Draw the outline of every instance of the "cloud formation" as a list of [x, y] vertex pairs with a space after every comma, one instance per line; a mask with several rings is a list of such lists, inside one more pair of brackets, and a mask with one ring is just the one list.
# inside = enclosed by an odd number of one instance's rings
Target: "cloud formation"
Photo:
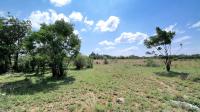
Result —
[[144, 40], [144, 39], [148, 38], [148, 35], [144, 33], [138, 32], [134, 33], [130, 32], [124, 32], [122, 33], [121, 34], [121, 35], [115, 39], [115, 42], [118, 43], [132, 43], [138, 41], [139, 41], [138, 44], [142, 44]]
[[50, 0], [50, 3], [56, 6], [57, 7], [61, 7], [70, 3], [72, 1], [70, 0]]
[[73, 21], [82, 21], [83, 17], [83, 15], [79, 12], [73, 11], [69, 16], [69, 18]]
[[120, 22], [120, 21], [119, 17], [114, 16], [110, 16], [106, 21], [102, 20], [99, 20], [96, 25], [95, 30], [98, 30], [102, 32], [112, 32], [116, 30], [117, 29]]
[[116, 45], [114, 43], [110, 41], [105, 40], [100, 42], [99, 41], [99, 45], [110, 46]]
[[57, 20], [59, 20], [63, 19], [67, 22], [69, 22], [69, 18], [62, 13], [58, 13], [54, 10], [50, 9], [46, 11], [42, 11], [44, 12], [37, 10], [39, 11], [33, 11], [29, 17], [28, 18], [31, 22], [32, 23], [32, 27], [34, 30], [38, 30], [40, 28], [40, 24], [44, 23], [48, 24], [52, 24], [53, 23]]
[[95, 23], [94, 22], [93, 20], [88, 20], [87, 17], [85, 17], [84, 22], [86, 25], [91, 26]]
[[174, 43], [180, 43], [191, 38], [190, 36], [185, 36], [178, 38], [175, 40], [174, 39]]
[[200, 29], [200, 21], [197, 21], [197, 22], [191, 25], [190, 28], [196, 28]]
[[167, 27], [163, 29], [168, 32], [171, 31], [175, 31], [175, 28], [177, 24], [172, 24], [174, 25], [170, 25]]

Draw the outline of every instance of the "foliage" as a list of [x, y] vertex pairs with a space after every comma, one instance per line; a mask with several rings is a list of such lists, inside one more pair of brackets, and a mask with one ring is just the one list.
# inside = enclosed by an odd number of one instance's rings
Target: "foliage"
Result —
[[76, 69], [81, 70], [79, 69], [88, 68], [93, 68], [93, 60], [86, 56], [79, 54], [74, 61], [74, 65], [76, 66]]
[[19, 58], [18, 71], [19, 72], [30, 73], [31, 71], [31, 57], [29, 56], [23, 56]]
[[[8, 69], [12, 68], [12, 63], [11, 58], [13, 57], [14, 59], [14, 63], [13, 67], [16, 71], [18, 68], [18, 57], [22, 49], [21, 50], [22, 42], [23, 38], [27, 35], [31, 28], [31, 25], [29, 20], [25, 21], [26, 20], [19, 20], [19, 19], [12, 16], [8, 15], [8, 17], [0, 17], [0, 53], [0, 60], [3, 67], [0, 71], [8, 71]], [[12, 56], [13, 54], [14, 56]]]
[[105, 59], [103, 58], [112, 59], [136, 59], [143, 58], [138, 56], [133, 55], [125, 56], [114, 56], [103, 54], [102, 55], [97, 53], [92, 52], [89, 56], [90, 58], [95, 59]]
[[150, 58], [146, 60], [146, 66], [149, 67], [158, 67], [159, 65], [152, 59]]
[[109, 62], [107, 58], [104, 58], [103, 63], [105, 64], [109, 64]]
[[86, 63], [87, 61], [86, 66], [86, 68], [93, 68], [93, 59], [92, 59], [88, 57], [86, 57]]
[[45, 57], [48, 61], [48, 63], [50, 66], [52, 70], [53, 77], [58, 78], [62, 77], [64, 74], [63, 64], [64, 58], [68, 58], [69, 59], [67, 63], [73, 59], [79, 52], [80, 48], [80, 41], [78, 37], [78, 36], [73, 33], [73, 25], [64, 21], [65, 20], [59, 20], [52, 24], [49, 25], [43, 24], [38, 32], [33, 32], [30, 37], [26, 39], [25, 45], [27, 50], [27, 52], [33, 56], [38, 55], [42, 57], [45, 56]]
[[156, 35], [154, 36], [149, 37], [149, 38], [144, 41], [145, 46], [150, 49], [153, 48], [157, 51], [147, 52], [147, 54], [153, 54], [157, 56], [160, 55], [158, 56], [163, 56], [165, 59], [164, 64], [165, 62], [166, 70], [169, 71], [170, 71], [171, 63], [171, 44], [173, 39], [175, 35], [175, 32], [170, 31], [168, 32], [159, 28], [158, 26], [156, 29]]
[[77, 67], [75, 68], [79, 70], [82, 69], [86, 66], [86, 60], [85, 56], [83, 56], [79, 54], [76, 58], [74, 62], [74, 65]]

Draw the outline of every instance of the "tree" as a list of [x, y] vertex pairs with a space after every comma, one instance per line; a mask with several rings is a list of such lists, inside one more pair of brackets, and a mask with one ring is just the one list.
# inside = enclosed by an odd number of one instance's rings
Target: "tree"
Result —
[[175, 35], [175, 32], [170, 31], [168, 32], [159, 28], [160, 27], [156, 27], [156, 35], [154, 36], [149, 37], [149, 39], [146, 39], [144, 42], [145, 46], [150, 49], [153, 48], [157, 51], [147, 52], [147, 54], [151, 54], [163, 56], [165, 60], [164, 63], [166, 67], [166, 69], [169, 73], [171, 66], [171, 44], [173, 39]]
[[1, 54], [0, 52], [1, 63], [4, 67], [3, 68], [5, 72], [11, 67], [12, 67], [12, 63], [11, 59], [12, 55], [16, 54], [15, 55], [14, 62], [14, 67], [17, 71], [18, 65], [18, 56], [20, 52], [22, 43], [22, 39], [27, 35], [28, 31], [30, 31], [31, 27], [30, 21], [19, 20], [19, 19], [12, 16], [8, 15], [8, 17], [1, 17], [0, 20], [1, 27], [0, 28], [0, 48]]
[[42, 54], [39, 56], [46, 56], [47, 59], [52, 71], [52, 76], [55, 78], [61, 78], [64, 74], [63, 64], [64, 58], [68, 58], [68, 63], [75, 57], [76, 57], [79, 52], [80, 48], [80, 40], [77, 35], [76, 36], [73, 32], [73, 25], [64, 21], [65, 20], [59, 20], [52, 24], [48, 25], [46, 24], [42, 24], [40, 30], [37, 32], [33, 32], [31, 36], [27, 39], [26, 40], [26, 45], [25, 45], [28, 50], [30, 54], [34, 55], [38, 54]]

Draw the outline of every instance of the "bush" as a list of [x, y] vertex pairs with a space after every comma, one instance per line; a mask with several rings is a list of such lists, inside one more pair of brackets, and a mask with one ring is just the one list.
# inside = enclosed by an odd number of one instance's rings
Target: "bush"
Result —
[[87, 58], [87, 63], [86, 68], [93, 68], [93, 59], [92, 59], [88, 57]]
[[83, 69], [86, 64], [86, 61], [84, 56], [78, 55], [75, 60], [74, 63], [74, 65], [76, 66], [76, 70], [77, 68], [78, 70]]
[[152, 59], [147, 59], [146, 62], [146, 66], [149, 67], [158, 67], [159, 65]]
[[93, 60], [86, 56], [84, 56], [80, 54], [76, 57], [76, 58], [74, 62], [74, 64], [76, 67], [76, 69], [81, 70], [79, 69], [88, 68], [93, 68]]
[[23, 56], [19, 58], [18, 68], [18, 72], [22, 72], [26, 73], [31, 72], [31, 64], [30, 63], [31, 57], [27, 56]]
[[107, 58], [104, 58], [103, 64], [104, 63], [105, 64], [109, 64], [109, 62]]

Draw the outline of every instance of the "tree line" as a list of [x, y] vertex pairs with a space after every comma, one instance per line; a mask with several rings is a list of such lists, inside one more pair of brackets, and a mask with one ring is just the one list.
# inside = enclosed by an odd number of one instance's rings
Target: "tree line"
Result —
[[[153, 58], [162, 59], [165, 58], [161, 55], [155, 56], [156, 55], [150, 56], [138, 56], [134, 55], [124, 56], [115, 56], [104, 54], [100, 54], [92, 52], [89, 56], [90, 58], [95, 59], [105, 59], [103, 58], [112, 59], [146, 59]], [[189, 55], [181, 54], [179, 55], [171, 55], [171, 58], [176, 60], [177, 59], [200, 59], [200, 54], [193, 54]]]

